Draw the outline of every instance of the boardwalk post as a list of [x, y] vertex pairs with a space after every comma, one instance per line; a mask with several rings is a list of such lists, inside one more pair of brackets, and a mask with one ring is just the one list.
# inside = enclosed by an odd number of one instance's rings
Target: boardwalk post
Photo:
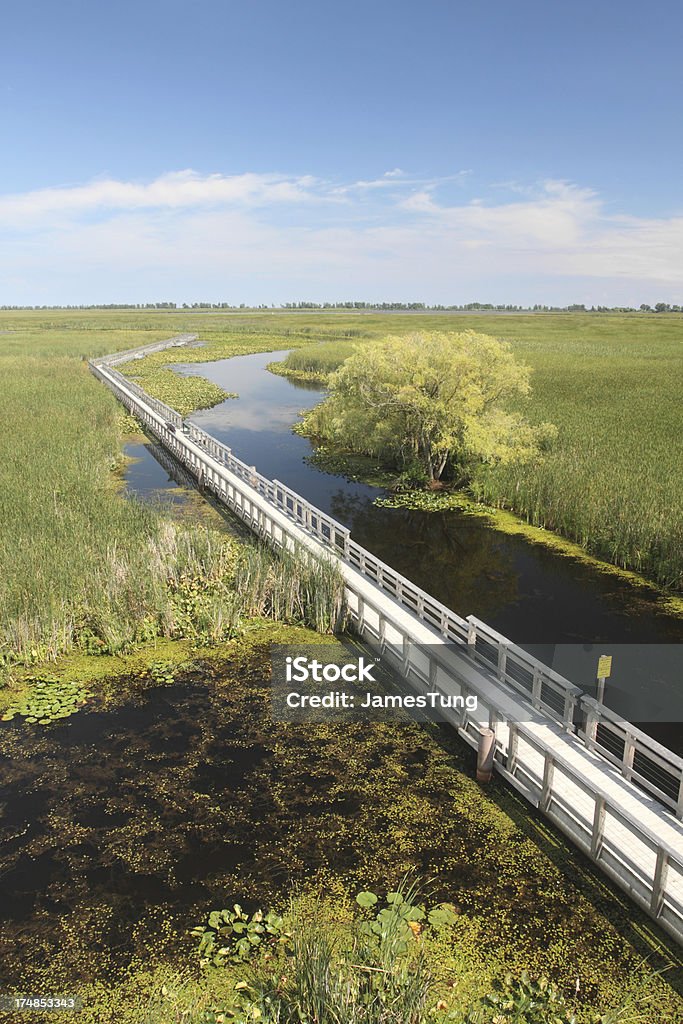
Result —
[[410, 641], [408, 636], [404, 633], [402, 639], [402, 671], [404, 675], [408, 674], [410, 662]]
[[378, 636], [380, 644], [380, 649], [381, 653], [384, 653], [386, 646], [386, 618], [380, 609], [378, 612]]
[[668, 856], [666, 851], [660, 846], [657, 851], [656, 863], [651, 895], [650, 906], [651, 913], [656, 917], [660, 916], [662, 909], [666, 877], [668, 868]]
[[611, 674], [612, 656], [602, 654], [599, 659], [597, 673], [597, 699], [599, 704], [604, 704], [604, 699], [606, 680]]
[[476, 778], [477, 782], [482, 783], [488, 783], [492, 779], [495, 748], [495, 734], [493, 729], [486, 727], [481, 727], [479, 733]]
[[542, 786], [541, 797], [539, 803], [539, 809], [546, 813], [549, 809], [552, 796], [552, 791], [555, 766], [551, 751], [546, 751], [545, 755], [543, 781]]
[[511, 723], [509, 727], [509, 742], [507, 755], [506, 768], [511, 775], [514, 775], [516, 766], [519, 738], [517, 724]]
[[498, 673], [498, 677], [501, 681], [505, 681], [507, 666], [507, 661], [508, 645], [503, 643], [499, 643], [498, 650], [497, 665]]
[[568, 689], [565, 694], [564, 703], [563, 715], [565, 727], [570, 733], [574, 728], [574, 713], [576, 702], [576, 698], [572, 691]]
[[630, 781], [633, 775], [635, 752], [635, 740], [633, 734], [627, 730], [625, 735], [622, 768], [622, 774]]
[[591, 854], [596, 861], [599, 858], [603, 843], [606, 813], [606, 805], [604, 797], [596, 797], [591, 839]]

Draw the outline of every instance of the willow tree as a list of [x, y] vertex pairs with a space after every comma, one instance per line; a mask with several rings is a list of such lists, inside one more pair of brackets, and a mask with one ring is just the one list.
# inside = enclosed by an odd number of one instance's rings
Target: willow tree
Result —
[[517, 412], [505, 407], [530, 395], [530, 368], [516, 361], [509, 344], [486, 335], [468, 331], [459, 333], [422, 332], [404, 336], [390, 336], [382, 340], [357, 346], [353, 354], [329, 379], [329, 398], [307, 416], [306, 431], [355, 452], [371, 455], [435, 485], [446, 474], [459, 483], [466, 481], [477, 463], [496, 463], [530, 459], [554, 430], [549, 424], [533, 427]]

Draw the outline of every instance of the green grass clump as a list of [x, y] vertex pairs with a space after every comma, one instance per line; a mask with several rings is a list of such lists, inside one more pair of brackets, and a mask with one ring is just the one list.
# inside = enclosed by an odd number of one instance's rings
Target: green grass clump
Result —
[[329, 375], [340, 366], [353, 353], [354, 347], [353, 342], [329, 341], [308, 345], [294, 350], [282, 361], [269, 364], [268, 368], [271, 372], [296, 379], [314, 382], [324, 383]]

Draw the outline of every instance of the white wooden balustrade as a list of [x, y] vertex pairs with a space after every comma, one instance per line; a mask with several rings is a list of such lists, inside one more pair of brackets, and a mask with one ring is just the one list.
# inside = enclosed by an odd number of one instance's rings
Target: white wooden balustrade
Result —
[[683, 944], [683, 760], [584, 694], [582, 690], [475, 617], [462, 618], [354, 541], [348, 529], [279, 481], [266, 478], [235, 456], [232, 450], [122, 375], [115, 367], [143, 355], [193, 341], [195, 335], [181, 335], [166, 341], [90, 361], [91, 369], [201, 485], [261, 537], [276, 548], [301, 549], [319, 558], [335, 560], [344, 579], [347, 608], [357, 633], [418, 691], [477, 697], [477, 711], [463, 707], [443, 712], [460, 735], [475, 748], [482, 726], [495, 730], [495, 769], [549, 819], [668, 932]]

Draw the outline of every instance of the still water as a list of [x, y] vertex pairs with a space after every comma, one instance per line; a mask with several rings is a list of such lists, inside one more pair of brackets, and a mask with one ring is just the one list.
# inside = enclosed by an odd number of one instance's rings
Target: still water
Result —
[[[192, 415], [193, 421], [231, 447], [237, 455], [265, 475], [280, 480], [350, 528], [355, 539], [461, 615], [473, 614], [563, 672], [560, 660], [570, 658], [578, 666], [572, 677], [585, 689], [594, 684], [593, 666], [602, 652], [614, 654], [614, 676], [606, 702], [625, 716], [642, 722], [655, 681], [657, 720], [683, 720], [683, 697], [678, 686], [681, 650], [657, 649], [656, 645], [679, 645], [683, 635], [681, 620], [664, 612], [653, 595], [621, 579], [525, 539], [501, 533], [485, 520], [455, 511], [429, 512], [376, 507], [374, 499], [385, 494], [383, 490], [317, 469], [309, 460], [313, 450], [309, 441], [291, 431], [301, 412], [312, 407], [325, 395], [322, 389], [268, 373], [266, 365], [287, 355], [284, 351], [235, 357], [201, 365], [201, 374], [240, 397]], [[677, 728], [656, 730], [661, 740], [678, 747]], [[197, 364], [175, 366], [179, 373], [197, 373]], [[651, 671], [650, 661], [668, 666], [662, 671]], [[577, 645], [572, 653], [558, 645]], [[654, 645], [630, 650], [626, 645]]]
[[[483, 520], [453, 511], [433, 513], [376, 507], [373, 503], [383, 490], [320, 471], [307, 461], [312, 452], [310, 441], [291, 432], [300, 412], [318, 403], [325, 392], [266, 372], [267, 363], [285, 357], [286, 351], [235, 357], [201, 366], [201, 374], [240, 396], [191, 416], [193, 421], [231, 447], [236, 455], [269, 477], [280, 480], [350, 528], [356, 540], [462, 615], [474, 614], [521, 644], [572, 643], [628, 643], [679, 642], [683, 637], [682, 621], [659, 611], [655, 599], [635, 590], [630, 584], [521, 538], [500, 533]], [[197, 373], [197, 365], [175, 367], [181, 373]]]

